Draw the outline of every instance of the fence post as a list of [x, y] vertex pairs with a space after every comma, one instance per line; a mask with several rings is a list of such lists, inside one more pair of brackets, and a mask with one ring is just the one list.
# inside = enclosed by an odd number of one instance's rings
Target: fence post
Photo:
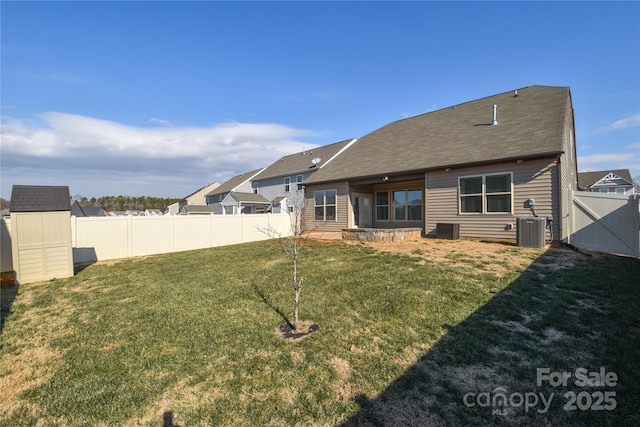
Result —
[[132, 222], [132, 218], [134, 218], [130, 215], [126, 215], [127, 221], [127, 257], [132, 257], [132, 243], [133, 237]]
[[244, 243], [245, 243], [245, 219], [244, 214], [240, 213], [241, 221], [241, 242]]
[[172, 238], [172, 244], [171, 248], [174, 253], [175, 251], [176, 232], [176, 228], [175, 224], [177, 215], [174, 215], [169, 218], [171, 218], [171, 222], [172, 234], [171, 232]]
[[72, 248], [77, 248], [77, 229], [76, 231], [77, 224], [77, 220], [76, 222], [77, 217], [75, 215], [71, 215], [70, 217], [71, 225], [71, 242]]

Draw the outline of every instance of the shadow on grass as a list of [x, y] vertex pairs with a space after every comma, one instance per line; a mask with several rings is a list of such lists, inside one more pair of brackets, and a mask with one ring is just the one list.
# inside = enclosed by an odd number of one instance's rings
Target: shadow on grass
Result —
[[173, 419], [174, 415], [172, 411], [165, 411], [163, 414], [163, 427], [180, 427], [179, 425], [175, 424], [174, 423]]
[[[372, 400], [361, 394], [352, 399], [361, 409], [341, 426], [489, 425], [640, 425], [640, 351], [637, 345], [640, 340], [640, 285], [640, 260], [604, 255], [588, 258], [560, 249], [551, 249], [540, 257], [510, 285], [462, 322], [454, 326], [441, 325], [445, 333], [439, 341], [399, 378]], [[552, 384], [537, 371], [546, 367], [549, 373], [570, 373], [566, 383]], [[602, 382], [601, 371], [616, 373], [617, 381]], [[584, 368], [594, 383], [582, 384], [579, 368]]]
[[252, 287], [254, 291], [269, 308], [273, 310], [283, 319], [286, 324], [291, 330], [295, 330], [295, 327], [290, 321], [284, 312], [280, 308], [275, 306], [268, 298], [262, 289], [260, 289], [258, 285], [254, 283]]
[[0, 287], [0, 335], [4, 328], [5, 320], [10, 314], [12, 305], [18, 294], [19, 285], [15, 284], [7, 285]]
[[74, 275], [76, 275], [78, 274], [87, 268], [95, 264], [98, 261], [92, 261], [94, 262], [90, 262], [74, 264]]

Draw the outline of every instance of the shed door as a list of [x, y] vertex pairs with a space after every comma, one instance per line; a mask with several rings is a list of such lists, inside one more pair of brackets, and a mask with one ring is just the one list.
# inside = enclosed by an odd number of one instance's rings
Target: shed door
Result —
[[73, 262], [71, 244], [71, 233], [70, 212], [60, 212], [13, 213], [12, 218], [12, 228], [15, 223], [15, 231], [13, 243], [13, 256], [17, 279], [21, 283], [25, 283], [73, 276]]

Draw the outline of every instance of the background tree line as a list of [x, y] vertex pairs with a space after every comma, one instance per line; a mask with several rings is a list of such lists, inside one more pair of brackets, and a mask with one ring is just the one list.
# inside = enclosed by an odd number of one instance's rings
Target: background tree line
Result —
[[[112, 211], [158, 209], [164, 212], [168, 206], [180, 201], [180, 198], [167, 198], [144, 196], [135, 197], [133, 196], [111, 196], [93, 197], [89, 199], [79, 194], [72, 197], [72, 202], [77, 201], [82, 206], [88, 206], [101, 207], [107, 211]], [[6, 209], [10, 207], [10, 200], [0, 198], [0, 209]]]
[[88, 206], [101, 207], [107, 211], [112, 211], [158, 209], [162, 211], [166, 210], [168, 206], [180, 201], [180, 198], [165, 198], [149, 196], [125, 196], [121, 195], [115, 196], [105, 196], [88, 198], [77, 194], [72, 199], [77, 201], [82, 206]]

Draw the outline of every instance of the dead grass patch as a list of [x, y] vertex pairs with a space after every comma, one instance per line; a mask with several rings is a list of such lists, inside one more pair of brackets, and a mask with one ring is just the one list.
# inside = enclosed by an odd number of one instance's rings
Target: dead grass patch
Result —
[[425, 265], [429, 263], [443, 264], [455, 268], [461, 268], [467, 270], [480, 270], [491, 272], [500, 278], [515, 268], [522, 270], [531, 265], [537, 257], [543, 254], [543, 250], [514, 247], [510, 248], [503, 243], [494, 243], [471, 240], [446, 240], [425, 238], [415, 241], [393, 242], [362, 242], [344, 241], [349, 244], [363, 244], [378, 251], [401, 254], [421, 258], [417, 265]]

